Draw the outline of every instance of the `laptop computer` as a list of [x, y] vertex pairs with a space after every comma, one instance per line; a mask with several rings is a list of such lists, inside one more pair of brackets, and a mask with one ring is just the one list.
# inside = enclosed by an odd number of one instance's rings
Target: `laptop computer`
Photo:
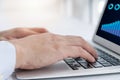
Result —
[[97, 30], [96, 31], [92, 41], [89, 42], [95, 47], [95, 48], [99, 56], [97, 61], [94, 63], [90, 63], [85, 60], [81, 58], [69, 58], [59, 62], [53, 65], [40, 69], [28, 71], [18, 71], [16, 74], [17, 78], [20, 79], [40, 79], [53, 78], [70, 77], [83, 76], [94, 75], [111, 74], [120, 73], [120, 14], [119, 16], [120, 10], [120, 1], [118, 0], [108, 0], [108, 3], [107, 1], [106, 6], [104, 12], [102, 16]]

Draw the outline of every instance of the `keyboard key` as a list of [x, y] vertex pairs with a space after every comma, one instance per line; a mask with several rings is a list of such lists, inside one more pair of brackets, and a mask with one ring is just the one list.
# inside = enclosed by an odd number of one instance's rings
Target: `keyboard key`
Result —
[[111, 66], [113, 65], [102, 58], [100, 57], [99, 56], [97, 61], [103, 65], [105, 67]]
[[104, 59], [100, 57], [99, 56], [97, 61], [101, 63], [107, 63], [109, 62]]
[[80, 67], [80, 64], [76, 62], [72, 64], [70, 64], [71, 66]]
[[105, 60], [112, 64], [114, 66], [120, 65], [120, 60], [105, 52], [101, 50], [97, 49], [98, 55], [104, 59]]
[[76, 58], [75, 60], [80, 63], [83, 62], [87, 62], [85, 59], [81, 58]]
[[80, 64], [76, 63], [72, 64], [69, 64], [69, 65], [73, 70], [77, 70], [81, 67]]
[[75, 59], [69, 58], [64, 60], [73, 70], [77, 70], [82, 66], [74, 60]]
[[112, 66], [112, 64], [108, 63], [104, 63], [102, 64], [105, 68], [106, 67]]
[[97, 61], [99, 62], [106, 63], [107, 61], [100, 57], [98, 57]]
[[104, 66], [97, 62], [93, 63], [90, 64], [96, 68], [99, 68]]
[[88, 62], [81, 62], [80, 64], [82, 67], [86, 69], [93, 68]]
[[72, 64], [76, 62], [74, 59], [70, 58], [63, 60], [68, 64]]
[[117, 60], [110, 57], [107, 57], [104, 59], [110, 63], [115, 66], [120, 65], [120, 61], [119, 63]]
[[78, 67], [70, 66], [73, 70], [79, 70], [79, 68]]
[[112, 62], [114, 62], [111, 64], [116, 65], [120, 65], [120, 60], [110, 55], [111, 59], [110, 57], [111, 61]]

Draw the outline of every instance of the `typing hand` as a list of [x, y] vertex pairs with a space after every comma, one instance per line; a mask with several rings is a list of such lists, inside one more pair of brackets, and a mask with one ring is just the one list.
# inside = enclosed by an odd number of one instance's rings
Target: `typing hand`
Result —
[[16, 68], [23, 69], [36, 69], [51, 65], [57, 62], [66, 58], [72, 57], [73, 58], [80, 57], [85, 59], [90, 62], [94, 62], [97, 57], [97, 55], [95, 51], [85, 40], [80, 37], [74, 36], [63, 36], [50, 33], [45, 33], [41, 34], [33, 35], [19, 39], [11, 40], [9, 41], [12, 43], [16, 46], [17, 57]]

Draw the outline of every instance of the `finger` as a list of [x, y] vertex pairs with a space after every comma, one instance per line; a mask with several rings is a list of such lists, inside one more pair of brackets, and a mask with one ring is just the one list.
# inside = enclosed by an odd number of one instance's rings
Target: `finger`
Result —
[[96, 58], [98, 57], [97, 53], [96, 52], [92, 46], [90, 44], [80, 37], [74, 36], [66, 36], [66, 37], [68, 41], [68, 45], [76, 46], [80, 46], [90, 53], [90, 54]]
[[79, 46], [79, 50], [81, 54], [79, 55], [81, 56], [77, 56], [83, 58], [89, 62], [95, 62], [96, 61], [95, 58], [90, 54], [92, 53], [90, 53], [84, 49], [80, 47]]
[[39, 33], [44, 33], [49, 31], [44, 28], [31, 28], [31, 30], [32, 30]]
[[82, 47], [90, 53], [92, 54], [90, 55], [93, 55], [97, 60], [98, 57], [97, 52], [95, 50], [88, 42], [84, 41], [83, 40], [83, 44]]
[[77, 47], [73, 46], [72, 47], [68, 47], [67, 51], [68, 50], [67, 54], [66, 52], [67, 57], [77, 58], [78, 57], [84, 58], [86, 60], [90, 62], [95, 62], [95, 58], [88, 52], [82, 48], [81, 47]]

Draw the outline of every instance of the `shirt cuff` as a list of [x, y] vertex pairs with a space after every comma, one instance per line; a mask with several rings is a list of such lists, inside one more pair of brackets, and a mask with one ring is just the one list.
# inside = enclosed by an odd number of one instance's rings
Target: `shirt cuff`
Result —
[[0, 41], [0, 80], [5, 80], [7, 78], [14, 72], [16, 63], [16, 50], [14, 45], [7, 41]]

